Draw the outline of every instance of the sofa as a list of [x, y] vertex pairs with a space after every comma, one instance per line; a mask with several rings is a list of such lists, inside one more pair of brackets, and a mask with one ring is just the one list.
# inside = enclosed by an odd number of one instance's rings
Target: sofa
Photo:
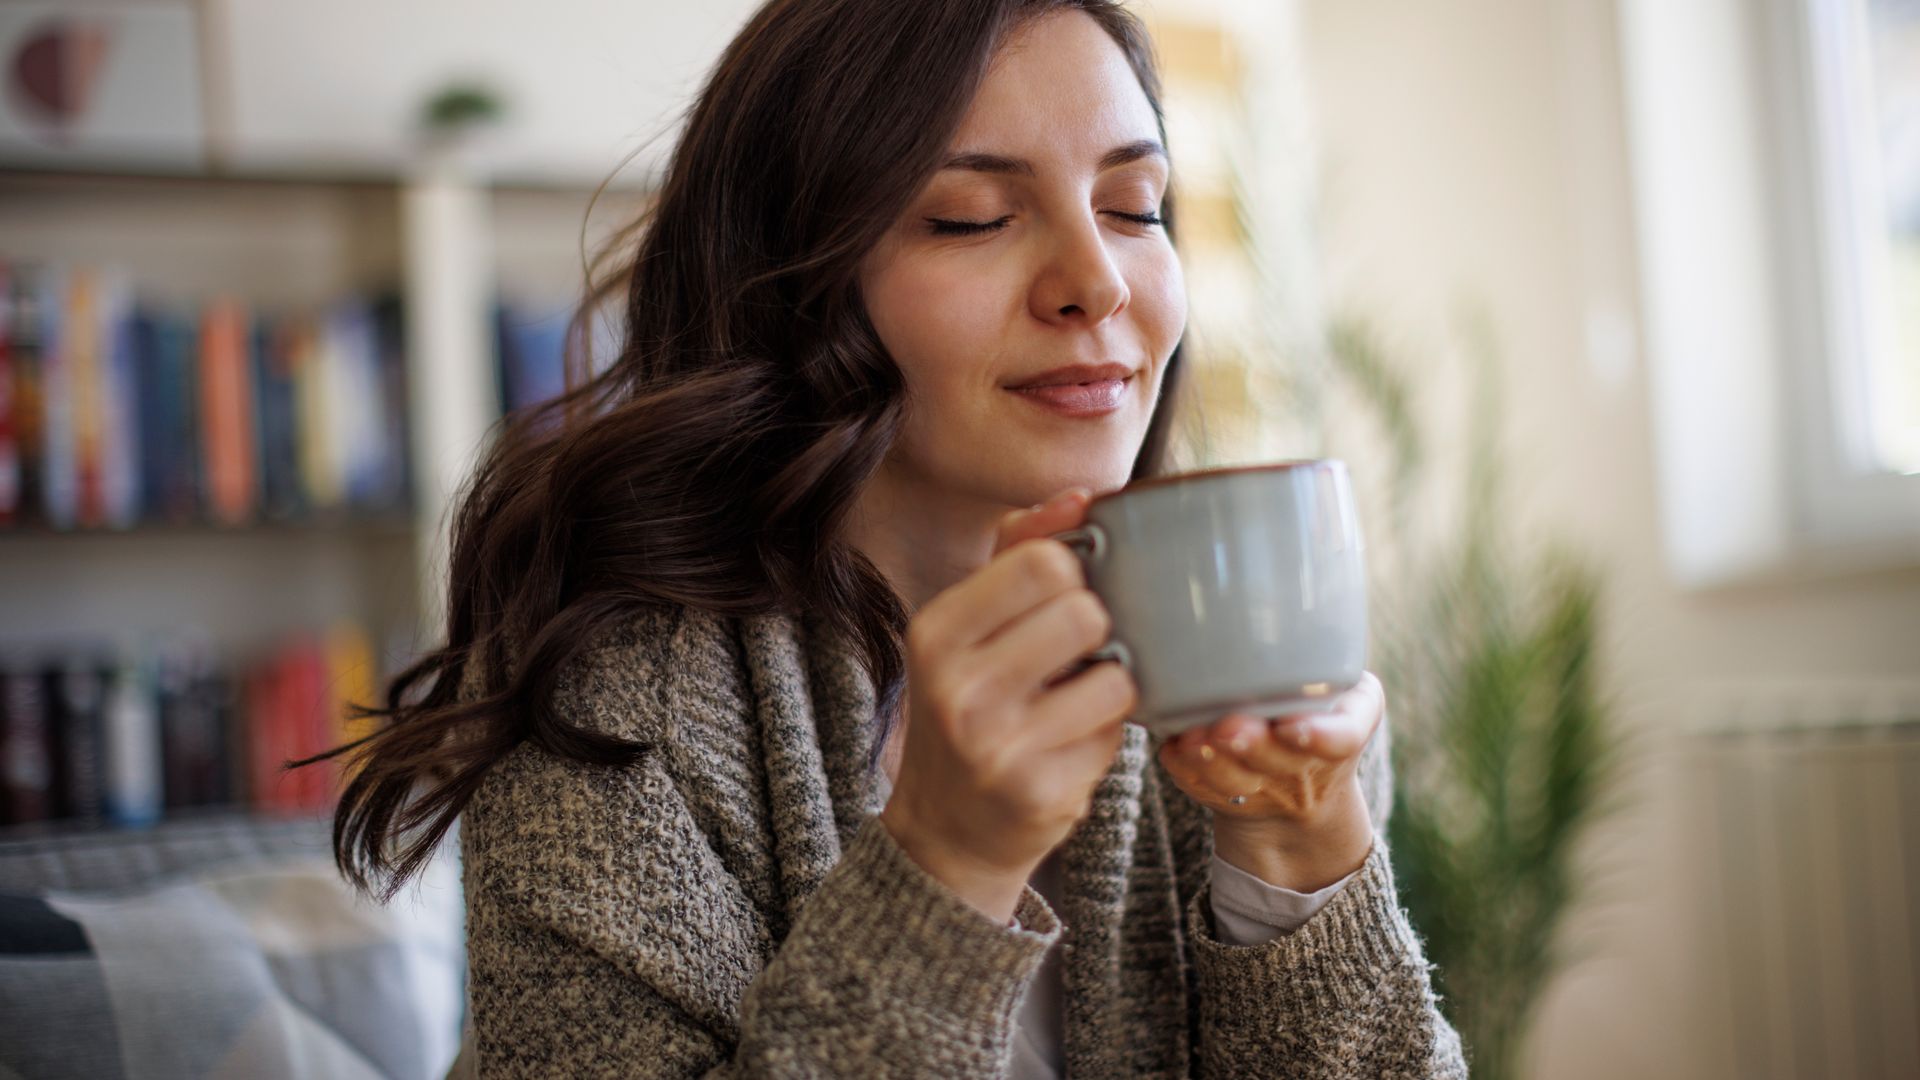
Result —
[[465, 1015], [464, 927], [456, 832], [418, 880], [384, 906], [359, 896], [340, 878], [330, 856], [330, 821], [314, 817], [276, 818], [229, 810], [183, 814], [141, 830], [41, 824], [0, 829], [0, 1079], [181, 1080], [208, 1078], [442, 1080], [456, 1060]]

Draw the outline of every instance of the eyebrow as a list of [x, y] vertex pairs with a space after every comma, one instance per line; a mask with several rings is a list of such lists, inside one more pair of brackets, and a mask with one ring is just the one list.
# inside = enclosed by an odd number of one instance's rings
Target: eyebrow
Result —
[[[1024, 159], [983, 152], [962, 152], [949, 159], [941, 168], [1032, 177], [1037, 175], [1032, 163]], [[1152, 139], [1141, 139], [1113, 148], [1098, 161], [1100, 172], [1147, 157], [1155, 156], [1165, 161], [1168, 157], [1160, 143]]]

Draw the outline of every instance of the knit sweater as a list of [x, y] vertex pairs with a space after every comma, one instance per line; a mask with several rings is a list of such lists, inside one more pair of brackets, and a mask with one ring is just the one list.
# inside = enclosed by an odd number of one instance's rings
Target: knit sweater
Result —
[[[874, 693], [849, 642], [809, 616], [722, 617], [684, 605], [646, 605], [607, 631], [560, 674], [554, 705], [571, 722], [653, 747], [634, 767], [591, 768], [524, 742], [491, 769], [464, 812], [459, 836], [468, 919], [470, 1013], [479, 1077], [1006, 1077], [1019, 1009], [1050, 946], [1062, 945], [1067, 1075], [1079, 1077], [1465, 1077], [1459, 1037], [1439, 1012], [1419, 940], [1399, 908], [1383, 834], [1391, 789], [1385, 738], [1371, 742], [1360, 767], [1377, 839], [1362, 868], [1299, 930], [1252, 948], [1222, 943], [1211, 921], [1209, 812], [1172, 785], [1145, 730], [1132, 724], [1086, 815], [1061, 847], [1063, 893], [1058, 912], [1029, 885], [1011, 929], [968, 905], [904, 854], [877, 818], [880, 786], [870, 760]], [[470, 696], [486, 677], [473, 666], [464, 686]]]

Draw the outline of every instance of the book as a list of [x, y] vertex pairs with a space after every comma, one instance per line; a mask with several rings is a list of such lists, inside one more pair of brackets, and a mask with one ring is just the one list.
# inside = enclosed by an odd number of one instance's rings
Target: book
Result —
[[154, 657], [154, 709], [160, 734], [163, 805], [165, 809], [224, 805], [235, 801], [231, 778], [229, 717], [220, 707], [219, 692], [208, 683], [219, 677], [203, 644], [189, 640], [165, 644]]
[[495, 304], [497, 379], [503, 411], [512, 414], [550, 399], [565, 391], [565, 348], [570, 312], [541, 311], [503, 299]]
[[372, 501], [382, 510], [403, 511], [411, 506], [412, 476], [409, 415], [410, 399], [405, 341], [405, 309], [398, 292], [388, 291], [377, 295], [372, 302], [382, 399], [386, 454]]
[[19, 824], [50, 819], [56, 815], [56, 780], [49, 712], [42, 675], [25, 661], [0, 665], [0, 824]]
[[74, 380], [67, 343], [66, 273], [50, 266], [38, 279], [32, 304], [37, 326], [38, 389], [40, 453], [40, 511], [47, 524], [56, 529], [72, 529], [79, 516], [79, 487]]
[[230, 805], [272, 814], [322, 814], [334, 806], [349, 774], [346, 755], [287, 771], [285, 764], [331, 750], [373, 730], [376, 719], [347, 720], [347, 704], [372, 702], [380, 684], [379, 661], [366, 630], [349, 618], [276, 640], [260, 653], [233, 661], [222, 659], [204, 632], [192, 628], [135, 645], [68, 645], [36, 661], [0, 654], [0, 824], [66, 819], [113, 827], [146, 827], [175, 811]]
[[103, 809], [108, 822], [119, 827], [145, 827], [158, 821], [162, 810], [164, 777], [160, 734], [151, 676], [144, 663], [130, 654], [120, 657], [107, 678], [102, 723]]
[[8, 310], [6, 334], [11, 383], [8, 389], [13, 466], [11, 505], [0, 510], [0, 525], [19, 524], [40, 511], [43, 478], [44, 408], [42, 387], [43, 271], [37, 266], [16, 261], [8, 266], [8, 287], [0, 302]]
[[197, 405], [195, 339], [197, 331], [190, 317], [141, 305], [129, 314], [139, 415], [138, 453], [140, 465], [141, 515], [145, 520], [184, 525], [201, 518], [200, 466]]
[[386, 516], [409, 509], [412, 483], [403, 307], [397, 293], [347, 294], [315, 309], [258, 312], [232, 296], [215, 298], [187, 314], [142, 302], [121, 272], [90, 267], [50, 267], [0, 260], [0, 528], [38, 520], [56, 529], [128, 527], [144, 522], [242, 525], [262, 521], [296, 521], [337, 512]]
[[46, 698], [49, 703], [51, 740], [56, 781], [56, 816], [98, 823], [105, 816], [105, 791], [104, 734], [106, 681], [97, 662], [90, 655], [72, 654], [57, 660], [43, 671]]
[[208, 507], [215, 521], [224, 524], [243, 524], [251, 519], [257, 505], [256, 432], [252, 387], [251, 340], [247, 312], [237, 300], [224, 298], [208, 303], [202, 311], [199, 343], [201, 428], [204, 480]]
[[133, 304], [131, 289], [121, 274], [102, 274], [98, 279], [98, 313], [100, 342], [98, 430], [98, 522], [117, 530], [134, 526], [142, 515], [142, 492], [139, 465], [141, 389], [132, 320]]
[[[324, 734], [324, 747], [329, 749], [372, 734], [379, 726], [378, 718], [349, 718], [348, 706], [376, 704], [376, 660], [370, 638], [357, 624], [341, 620], [330, 629], [327, 641], [328, 685], [332, 691], [329, 712], [330, 727]], [[339, 784], [360, 770], [341, 759], [336, 759], [330, 780], [336, 797]]]
[[15, 373], [12, 348], [15, 302], [12, 283], [13, 270], [4, 258], [0, 258], [0, 528], [17, 522], [20, 510], [21, 486], [20, 477], [21, 457], [16, 436]]
[[58, 342], [68, 414], [73, 494], [68, 526], [97, 527], [104, 522], [103, 462], [104, 394], [103, 378], [104, 322], [101, 312], [101, 288], [97, 272], [86, 266], [70, 270], [64, 292], [63, 333]]
[[266, 518], [284, 520], [297, 518], [310, 509], [302, 476], [298, 444], [297, 357], [287, 321], [258, 319], [253, 326], [254, 385], [256, 394], [258, 469], [260, 480], [260, 515]]

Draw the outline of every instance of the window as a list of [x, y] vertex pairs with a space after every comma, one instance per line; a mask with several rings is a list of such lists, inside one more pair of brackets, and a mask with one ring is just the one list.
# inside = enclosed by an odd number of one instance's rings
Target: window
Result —
[[1840, 197], [1828, 212], [1839, 226], [1842, 263], [1833, 269], [1846, 288], [1847, 316], [1854, 322], [1852, 346], [1841, 353], [1838, 369], [1841, 430], [1847, 434], [1849, 464], [1857, 470], [1920, 474], [1920, 0], [1816, 0], [1810, 22], [1816, 62], [1819, 126], [1825, 138], [1821, 158], [1829, 172], [1826, 187]]
[[1621, 43], [1664, 539], [1671, 573], [1683, 584], [1703, 586], [1920, 564], [1920, 0], [1622, 0]]

